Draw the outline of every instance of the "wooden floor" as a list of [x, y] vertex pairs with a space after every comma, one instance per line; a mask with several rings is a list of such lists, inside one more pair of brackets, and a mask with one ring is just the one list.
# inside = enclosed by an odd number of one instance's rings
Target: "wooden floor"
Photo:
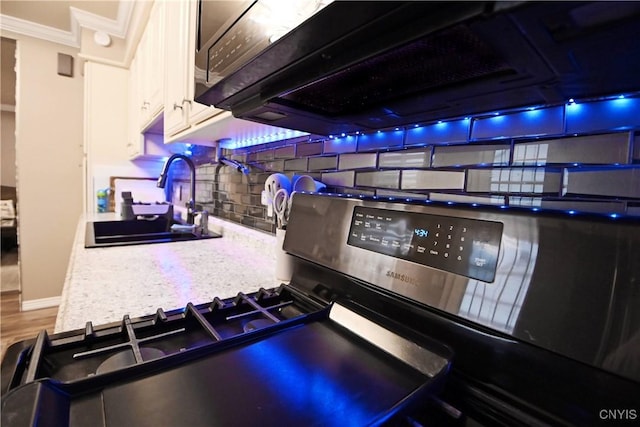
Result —
[[20, 295], [17, 291], [10, 293], [2, 293], [0, 299], [1, 299], [0, 314], [0, 338], [1, 342], [0, 359], [4, 357], [4, 353], [10, 344], [28, 338], [35, 338], [41, 330], [46, 329], [49, 334], [53, 334], [57, 312], [57, 307], [21, 312], [19, 310], [19, 299]]

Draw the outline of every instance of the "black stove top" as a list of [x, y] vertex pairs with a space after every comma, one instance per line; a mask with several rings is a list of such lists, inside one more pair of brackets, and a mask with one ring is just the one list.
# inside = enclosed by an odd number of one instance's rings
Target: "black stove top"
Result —
[[23, 357], [19, 363], [20, 369], [14, 372], [14, 376], [7, 384], [11, 387], [43, 378], [49, 378], [63, 382], [69, 382], [108, 372], [139, 365], [211, 346], [215, 346], [267, 327], [278, 327], [304, 315], [321, 310], [321, 306], [312, 302], [302, 301], [290, 291], [283, 288], [268, 290], [263, 289], [247, 295], [240, 293], [234, 298], [223, 300], [216, 298], [210, 303], [197, 305], [189, 304], [184, 308], [166, 312], [159, 308], [155, 315], [132, 320], [127, 314], [120, 323], [94, 327], [91, 322], [87, 322], [85, 329], [68, 334], [60, 334], [52, 339], [43, 330], [30, 350], [29, 358]]
[[[215, 420], [215, 425], [381, 425], [390, 422], [406, 422], [406, 409], [419, 400], [424, 400], [440, 387], [449, 366], [445, 348], [437, 348], [440, 355], [372, 322], [346, 306], [337, 303], [323, 304], [297, 293], [295, 288], [284, 285], [279, 288], [238, 295], [227, 299], [216, 298], [210, 303], [167, 312], [159, 309], [156, 315], [133, 319], [126, 315], [121, 323], [95, 327], [89, 322], [84, 330], [48, 336], [44, 331], [34, 341], [12, 348], [4, 360], [15, 363], [11, 375], [3, 378], [3, 391], [12, 390], [4, 396], [2, 411], [3, 425], [121, 426], [126, 425], [211, 425], [205, 420]], [[56, 407], [54, 416], [48, 409]]]

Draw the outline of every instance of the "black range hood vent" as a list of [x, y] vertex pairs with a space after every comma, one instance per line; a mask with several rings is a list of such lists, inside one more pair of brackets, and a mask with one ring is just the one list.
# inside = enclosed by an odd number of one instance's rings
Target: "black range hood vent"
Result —
[[196, 101], [232, 111], [236, 117], [322, 135], [380, 129], [534, 105], [555, 105], [573, 98], [589, 98], [640, 90], [640, 2], [394, 2], [338, 1], [331, 4], [228, 76], [196, 97]]
[[457, 26], [377, 56], [340, 71], [324, 79], [322, 84], [305, 86], [281, 97], [283, 104], [297, 105], [314, 112], [334, 117], [357, 114], [362, 108], [367, 108], [371, 105], [384, 105], [417, 92], [421, 93], [431, 90], [442, 90], [454, 85], [467, 84], [489, 77], [513, 75], [517, 74], [501, 56], [464, 26]]

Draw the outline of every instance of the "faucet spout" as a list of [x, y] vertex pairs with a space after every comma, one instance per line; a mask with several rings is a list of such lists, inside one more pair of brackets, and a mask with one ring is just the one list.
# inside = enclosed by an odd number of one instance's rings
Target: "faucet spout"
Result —
[[173, 154], [164, 164], [160, 175], [157, 181], [157, 187], [161, 188], [165, 188], [167, 179], [167, 176], [170, 166], [174, 160], [181, 159], [185, 161], [190, 169], [190, 190], [187, 215], [187, 224], [194, 224], [195, 210], [195, 166], [192, 160], [188, 157], [182, 154]]

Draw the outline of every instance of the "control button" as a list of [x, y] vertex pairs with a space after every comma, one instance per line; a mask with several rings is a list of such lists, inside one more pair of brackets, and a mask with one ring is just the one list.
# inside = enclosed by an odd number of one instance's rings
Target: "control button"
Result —
[[462, 227], [462, 232], [465, 233], [467, 232], [467, 228], [466, 227]]
[[431, 250], [428, 252], [432, 255], [438, 255], [439, 253], [439, 252], [434, 250]]
[[448, 240], [451, 240], [452, 239], [452, 235], [450, 234], [448, 234], [447, 237]]
[[445, 246], [448, 250], [450, 248], [450, 244], [447, 243]]
[[448, 258], [449, 254], [445, 252], [444, 255], [445, 258]]
[[452, 231], [454, 228], [454, 226], [452, 225], [449, 226], [449, 231]]
[[437, 231], [435, 234], [435, 237], [439, 237], [439, 233]]
[[461, 242], [464, 242], [465, 240], [464, 236], [463, 238], [462, 236], [460, 239]]
[[424, 253], [426, 250], [426, 248], [422, 246], [418, 246], [417, 249], [418, 253]]
[[464, 249], [463, 246], [459, 246], [459, 250], [461, 253]]
[[460, 261], [462, 260], [462, 257], [461, 256], [457, 256], [457, 260]]

